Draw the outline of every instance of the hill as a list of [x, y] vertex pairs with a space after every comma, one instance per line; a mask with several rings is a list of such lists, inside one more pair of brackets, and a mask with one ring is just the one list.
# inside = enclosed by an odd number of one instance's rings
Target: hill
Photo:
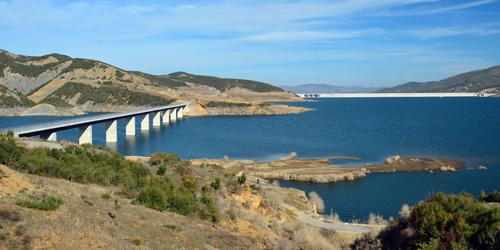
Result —
[[376, 91], [381, 88], [373, 87], [348, 86], [340, 86], [325, 84], [302, 84], [304, 85], [290, 86], [282, 86], [283, 89], [297, 93], [366, 93]]
[[410, 82], [393, 87], [383, 89], [378, 91], [379, 92], [432, 92], [477, 92], [492, 89], [492, 91], [500, 89], [500, 65], [499, 65], [485, 69], [472, 71], [461, 74], [437, 81], [425, 82]]
[[[28, 107], [41, 104], [50, 104], [60, 109], [77, 108], [83, 111], [116, 111], [124, 108], [161, 105], [183, 101], [192, 102], [197, 113], [210, 114], [209, 111], [198, 112], [205, 104], [211, 101], [234, 103], [246, 103], [255, 104], [277, 101], [288, 101], [299, 100], [296, 96], [270, 84], [249, 80], [224, 78], [178, 72], [165, 75], [154, 75], [137, 71], [128, 71], [100, 61], [72, 57], [55, 53], [41, 56], [27, 56], [14, 54], [4, 50], [0, 50], [0, 108]], [[271, 110], [261, 110], [265, 114], [274, 112]], [[240, 111], [234, 111], [235, 115]]]

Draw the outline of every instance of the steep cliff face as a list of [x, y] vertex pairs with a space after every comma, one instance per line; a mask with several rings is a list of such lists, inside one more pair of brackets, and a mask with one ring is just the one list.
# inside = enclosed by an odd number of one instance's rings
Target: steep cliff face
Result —
[[233, 102], [260, 103], [264, 102], [301, 100], [299, 98], [272, 85], [256, 81], [222, 78], [210, 76], [195, 75], [183, 72], [177, 72], [166, 75], [153, 75], [141, 72], [124, 70], [102, 62], [88, 59], [74, 58], [65, 55], [53, 54], [41, 56], [21, 56], [0, 49], [0, 108], [6, 108], [30, 106], [46, 103], [59, 108], [75, 108], [85, 111], [108, 110], [113, 112], [117, 108], [163, 105], [178, 101], [206, 101], [215, 100]]

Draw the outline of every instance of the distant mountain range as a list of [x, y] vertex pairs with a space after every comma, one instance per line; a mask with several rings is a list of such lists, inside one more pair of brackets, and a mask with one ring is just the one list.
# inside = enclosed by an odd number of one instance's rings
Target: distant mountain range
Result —
[[281, 88], [285, 90], [290, 91], [297, 93], [363, 93], [367, 93], [376, 91], [381, 88], [373, 87], [348, 86], [340, 86], [324, 84], [302, 84], [304, 85], [292, 86], [281, 86]]
[[398, 92], [402, 93], [413, 92], [423, 93], [440, 92], [478, 92], [484, 90], [498, 91], [500, 88], [500, 64], [486, 69], [472, 71], [450, 77], [439, 81], [421, 82], [410, 82], [392, 87], [379, 90], [376, 92]]
[[350, 86], [340, 86], [324, 84], [306, 84], [295, 86], [283, 86], [280, 88], [297, 93], [368, 93], [372, 92], [389, 93], [422, 93], [445, 92], [478, 92], [483, 91], [496, 92], [500, 92], [500, 64], [489, 68], [467, 72], [438, 81], [420, 82], [410, 82], [392, 87], [385, 88]]

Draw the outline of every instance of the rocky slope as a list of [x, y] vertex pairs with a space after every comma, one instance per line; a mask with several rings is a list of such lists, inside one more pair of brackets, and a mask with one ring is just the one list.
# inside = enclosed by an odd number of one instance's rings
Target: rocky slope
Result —
[[424, 82], [423, 83], [417, 82], [411, 82], [389, 88], [383, 89], [377, 92], [453, 92], [477, 92], [486, 90], [488, 91], [499, 92], [500, 88], [500, 64], [486, 69], [471, 71], [438, 81]]
[[[12, 109], [19, 110], [19, 107], [30, 107], [42, 104], [48, 104], [54, 106], [55, 113], [66, 113], [74, 108], [84, 112], [91, 111], [123, 111], [124, 107], [130, 108], [148, 106], [163, 105], [168, 103], [185, 101], [202, 105], [212, 101], [250, 104], [242, 108], [225, 110], [229, 113], [246, 114], [266, 114], [273, 113], [274, 109], [259, 109], [259, 104], [280, 101], [297, 101], [302, 100], [293, 94], [288, 93], [277, 87], [261, 82], [247, 80], [223, 78], [190, 74], [185, 72], [177, 72], [166, 75], [153, 75], [141, 72], [124, 70], [103, 62], [88, 59], [76, 58], [58, 54], [51, 54], [40, 56], [23, 56], [0, 50], [0, 109]], [[276, 113], [289, 113], [304, 112], [293, 108], [289, 109], [278, 106]], [[220, 109], [210, 112], [213, 107], [205, 107], [201, 113], [219, 113]], [[39, 110], [48, 110], [46, 106]], [[68, 112], [71, 114], [79, 112]]]

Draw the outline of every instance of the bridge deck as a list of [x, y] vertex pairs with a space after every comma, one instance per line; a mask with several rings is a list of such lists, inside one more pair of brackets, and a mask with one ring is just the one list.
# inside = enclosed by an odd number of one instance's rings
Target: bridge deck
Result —
[[131, 117], [175, 108], [184, 107], [188, 104], [182, 103], [180, 104], [170, 105], [164, 106], [160, 106], [152, 108], [136, 110], [122, 113], [114, 113], [82, 117], [78, 118], [57, 121], [34, 124], [0, 129], [0, 132], [7, 132], [8, 130], [12, 130], [15, 136], [28, 136], [37, 135], [44, 132], [51, 131], [57, 131], [79, 127], [118, 119]]

